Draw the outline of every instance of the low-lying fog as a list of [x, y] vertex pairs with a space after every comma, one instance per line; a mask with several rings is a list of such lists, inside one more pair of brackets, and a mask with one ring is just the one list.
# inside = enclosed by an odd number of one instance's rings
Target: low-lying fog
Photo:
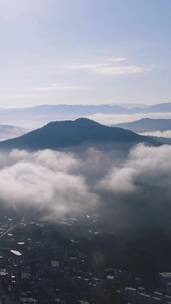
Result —
[[78, 216], [85, 211], [90, 212], [97, 209], [103, 216], [109, 226], [114, 228], [141, 227], [147, 227], [151, 226], [156, 227], [171, 228], [170, 214], [171, 208], [171, 146], [164, 145], [159, 147], [148, 147], [141, 144], [132, 149], [126, 157], [110, 151], [108, 153], [92, 148], [88, 148], [83, 152], [60, 152], [48, 150], [33, 152], [14, 150], [9, 153], [0, 153], [0, 197], [1, 205], [19, 210], [23, 207], [32, 210], [40, 212], [44, 218], [57, 221], [61, 217], [70, 214]]

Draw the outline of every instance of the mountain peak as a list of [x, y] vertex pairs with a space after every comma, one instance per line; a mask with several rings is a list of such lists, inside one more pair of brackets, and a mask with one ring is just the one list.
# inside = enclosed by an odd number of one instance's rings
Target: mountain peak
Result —
[[55, 121], [50, 122], [46, 125], [43, 127], [54, 127], [63, 126], [67, 126], [69, 125], [73, 127], [73, 126], [77, 127], [75, 126], [81, 127], [85, 127], [87, 128], [91, 126], [99, 126], [101, 125], [97, 122], [87, 118], [82, 117], [74, 120], [72, 120]]
[[91, 125], [97, 125], [95, 126], [100, 125], [99, 123], [93, 120], [86, 118], [82, 117], [80, 118], [79, 118], [74, 121], [73, 122], [80, 125], [86, 125], [84, 126]]

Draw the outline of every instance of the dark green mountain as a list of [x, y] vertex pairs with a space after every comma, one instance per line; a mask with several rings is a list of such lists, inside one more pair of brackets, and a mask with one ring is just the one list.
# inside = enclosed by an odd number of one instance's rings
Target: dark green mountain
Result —
[[0, 149], [8, 150], [13, 148], [34, 150], [41, 149], [50, 149], [65, 148], [86, 143], [97, 143], [101, 142], [106, 143], [119, 143], [134, 144], [142, 142], [150, 143], [153, 142], [150, 138], [136, 134], [131, 131], [115, 127], [110, 127], [102, 125], [94, 121], [85, 118], [81, 118], [74, 121], [58, 121], [49, 123], [43, 127], [35, 130], [17, 138], [0, 142]]

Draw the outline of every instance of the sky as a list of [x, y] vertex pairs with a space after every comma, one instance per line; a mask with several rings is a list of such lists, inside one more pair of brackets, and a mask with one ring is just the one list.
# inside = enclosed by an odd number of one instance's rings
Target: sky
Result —
[[11, 107], [21, 107], [45, 104], [90, 104], [119, 103], [149, 104], [167, 102], [171, 102], [171, 88], [170, 84], [171, 74], [171, 17], [171, 0], [61, 0], [0, 0], [0, 106]]

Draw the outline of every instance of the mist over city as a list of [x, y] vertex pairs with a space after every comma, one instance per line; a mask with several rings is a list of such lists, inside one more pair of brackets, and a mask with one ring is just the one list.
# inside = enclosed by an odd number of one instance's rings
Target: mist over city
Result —
[[171, 4], [170, 0], [34, 0], [0, 0], [0, 34], [1, 38], [0, 57], [0, 304], [171, 304], [171, 88], [170, 84], [171, 74], [171, 22], [170, 18]]

